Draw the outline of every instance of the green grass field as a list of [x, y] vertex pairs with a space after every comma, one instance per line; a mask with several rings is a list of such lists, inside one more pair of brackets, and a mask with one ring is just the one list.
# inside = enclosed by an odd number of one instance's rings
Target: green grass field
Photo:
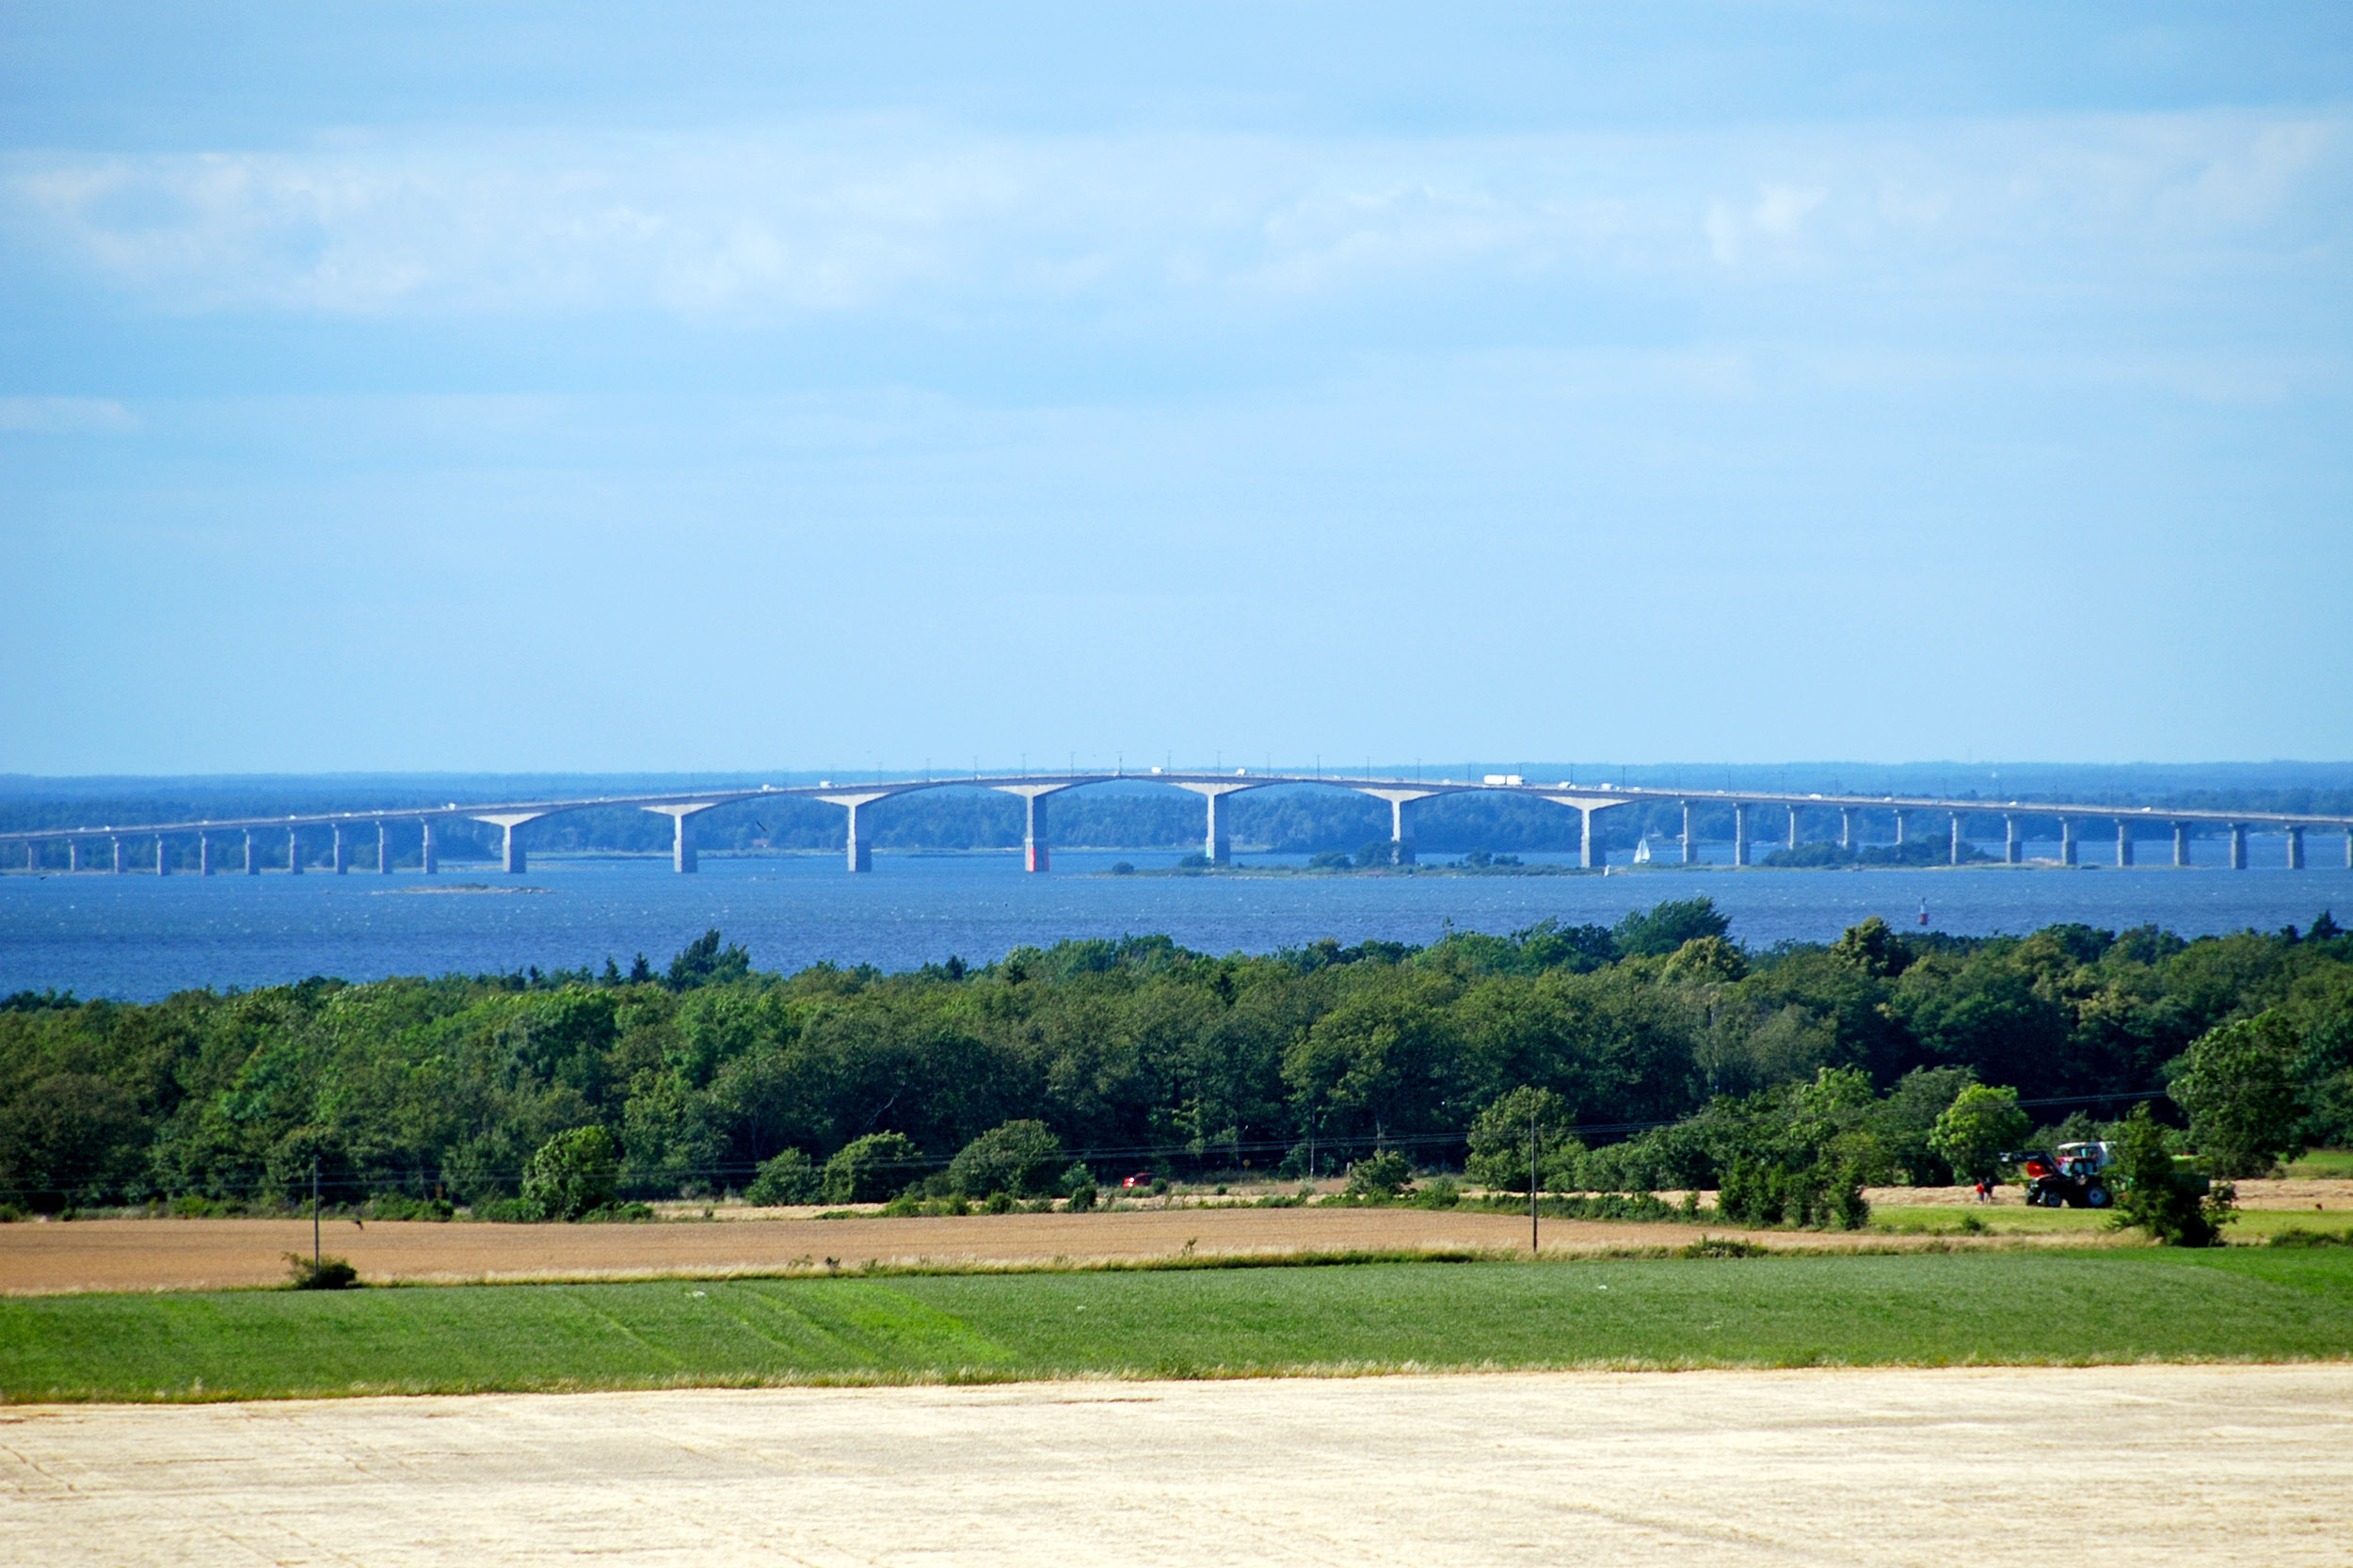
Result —
[[2144, 1360], [2277, 1360], [2353, 1357], [2353, 1250], [2014, 1253], [1520, 1264], [1487, 1263], [371, 1289], [344, 1293], [242, 1292], [69, 1296], [0, 1301], [0, 1396], [9, 1400], [266, 1398], [362, 1393], [983, 1380], [1090, 1375], [1184, 1377], [1426, 1368], [1651, 1368], [2096, 1363]]
[[[2118, 1245], [2140, 1245], [2138, 1233], [2115, 1231], [2110, 1212], [2084, 1209], [2030, 1208], [2017, 1203], [1991, 1206], [1875, 1205], [1869, 1230], [1897, 1235], [1956, 1236], [1965, 1234], [1998, 1236], [2061, 1236], [2080, 1239], [2089, 1245], [2106, 1240]], [[2260, 1242], [2285, 1229], [2341, 1233], [2353, 1229], [2353, 1215], [2341, 1207], [2326, 1213], [2291, 1209], [2239, 1209], [2225, 1228], [2225, 1237], [2237, 1243]], [[1965, 1222], [1974, 1218], [1984, 1229], [1969, 1233]]]

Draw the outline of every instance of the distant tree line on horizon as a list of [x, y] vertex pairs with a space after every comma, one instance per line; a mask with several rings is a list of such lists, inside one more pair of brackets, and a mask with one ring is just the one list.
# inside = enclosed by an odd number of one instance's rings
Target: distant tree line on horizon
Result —
[[2353, 1143], [2353, 942], [2325, 915], [2309, 929], [2183, 940], [2159, 930], [2055, 925], [2019, 938], [1898, 935], [1875, 918], [1832, 941], [1743, 950], [1705, 898], [1634, 912], [1612, 927], [1540, 924], [1506, 936], [1456, 931], [1430, 947], [1326, 941], [1266, 955], [1193, 953], [1158, 936], [1072, 942], [898, 974], [819, 965], [790, 976], [762, 973], [714, 930], [670, 960], [582, 970], [187, 992], [144, 1006], [24, 993], [0, 1000], [0, 1201], [33, 1209], [156, 1201], [200, 1211], [300, 1198], [316, 1164], [331, 1202], [458, 1203], [493, 1214], [577, 1189], [638, 1199], [752, 1191], [776, 1198], [942, 1192], [1014, 1167], [1065, 1187], [1140, 1165], [1195, 1172], [1330, 1173], [1381, 1150], [1524, 1189], [1527, 1128], [1535, 1124], [1545, 1186], [1622, 1192], [1720, 1187], [1758, 1215], [1826, 1217], [1862, 1182], [1939, 1183], [1977, 1173], [2011, 1137], [2083, 1135], [2136, 1100], [2153, 1099], [2223, 1175], [2254, 1173], [2307, 1144]]

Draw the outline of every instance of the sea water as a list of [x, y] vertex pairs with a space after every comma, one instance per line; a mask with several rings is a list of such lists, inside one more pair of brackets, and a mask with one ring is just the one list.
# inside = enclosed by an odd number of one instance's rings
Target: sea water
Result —
[[[2340, 865], [2289, 872], [2277, 840], [2258, 840], [2256, 868], [1955, 868], [1849, 871], [1615, 867], [1610, 875], [1321, 876], [1109, 875], [1120, 861], [1146, 871], [1173, 867], [1176, 853], [1055, 850], [1051, 872], [1032, 876], [1008, 853], [876, 855], [872, 874], [848, 875], [839, 856], [704, 856], [697, 875], [675, 875], [665, 858], [539, 858], [523, 876], [446, 864], [441, 875], [308, 872], [303, 875], [16, 874], [0, 877], [0, 993], [56, 987], [88, 999], [152, 1000], [186, 987], [256, 987], [321, 975], [351, 978], [629, 965], [642, 952], [657, 967], [709, 927], [747, 947], [758, 968], [791, 971], [819, 961], [898, 970], [958, 956], [972, 965], [1067, 938], [1164, 933], [1193, 951], [1265, 952], [1326, 938], [1432, 943], [1449, 928], [1505, 934], [1545, 920], [1609, 923], [1663, 899], [1708, 896], [1731, 918], [1733, 936], [1755, 948], [1787, 939], [1824, 941], [1872, 914], [1903, 928], [1962, 934], [2021, 933], [2063, 920], [2116, 930], [2150, 922], [2185, 936], [2307, 923], [2324, 908], [2353, 921], [2353, 874]], [[1242, 856], [1242, 865], [1300, 864], [1301, 856]]]

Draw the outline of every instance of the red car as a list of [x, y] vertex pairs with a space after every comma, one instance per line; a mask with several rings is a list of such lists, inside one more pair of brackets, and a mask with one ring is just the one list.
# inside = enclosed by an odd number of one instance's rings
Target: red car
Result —
[[1148, 1171], [1142, 1171], [1129, 1176], [1122, 1180], [1121, 1185], [1122, 1189], [1149, 1189], [1156, 1179], [1154, 1174]]

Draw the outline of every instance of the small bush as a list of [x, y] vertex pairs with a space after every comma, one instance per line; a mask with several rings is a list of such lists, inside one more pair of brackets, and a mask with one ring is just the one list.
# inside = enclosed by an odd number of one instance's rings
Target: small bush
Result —
[[629, 1202], [603, 1205], [580, 1217], [581, 1223], [635, 1223], [654, 1220], [658, 1216], [650, 1206], [642, 1202]]
[[2315, 1232], [2297, 1227], [2291, 1227], [2270, 1235], [2265, 1244], [2277, 1248], [2309, 1248], [2353, 1247], [2353, 1232]]
[[13, 1203], [0, 1203], [0, 1224], [8, 1224], [18, 1223], [25, 1218], [25, 1211]]
[[1008, 1121], [974, 1138], [952, 1160], [948, 1173], [951, 1188], [970, 1197], [1003, 1192], [1021, 1197], [1046, 1195], [1055, 1186], [1055, 1172], [1063, 1170], [1065, 1157], [1058, 1139], [1045, 1124], [1033, 1119]]
[[447, 1201], [436, 1198], [418, 1198], [397, 1193], [379, 1195], [366, 1206], [366, 1218], [385, 1221], [446, 1222], [453, 1218], [454, 1208]]
[[1412, 1164], [1404, 1155], [1395, 1150], [1384, 1150], [1349, 1166], [1346, 1195], [1361, 1200], [1385, 1200], [1397, 1198], [1411, 1190], [1413, 1176]]
[[1686, 1258], [1742, 1258], [1770, 1256], [1770, 1249], [1736, 1239], [1705, 1237], [1677, 1250], [1675, 1256]]
[[2155, 1122], [2147, 1102], [2137, 1104], [2123, 1127], [2118, 1169], [2123, 1178], [2111, 1225], [2144, 1229], [2158, 1244], [2199, 1247], [2220, 1244], [2220, 1226], [2233, 1218], [2234, 1193], [2227, 1185], [2210, 1191], [2207, 1179], [2179, 1172], [2163, 1128]]
[[471, 1207], [470, 1213], [474, 1220], [491, 1223], [535, 1223], [544, 1217], [536, 1205], [519, 1198], [493, 1197], [481, 1200]]
[[328, 1256], [314, 1260], [312, 1256], [293, 1252], [283, 1254], [289, 1265], [289, 1288], [298, 1290], [339, 1290], [356, 1287], [359, 1281], [358, 1271], [346, 1259]]
[[828, 1160], [824, 1170], [823, 1185], [824, 1200], [832, 1204], [881, 1202], [908, 1182], [912, 1167], [921, 1163], [920, 1150], [911, 1139], [899, 1132], [888, 1131], [865, 1135], [848, 1144]]
[[1461, 1203], [1461, 1187], [1452, 1177], [1441, 1176], [1423, 1186], [1416, 1192], [1412, 1200], [1416, 1207], [1431, 1209], [1451, 1209]]
[[744, 1192], [746, 1202], [764, 1207], [808, 1204], [816, 1199], [820, 1183], [818, 1172], [807, 1155], [799, 1148], [786, 1148], [759, 1165], [753, 1180]]
[[1011, 1192], [1000, 1190], [987, 1195], [982, 1206], [984, 1212], [994, 1215], [1010, 1213], [1014, 1210], [1016, 1201]]
[[1071, 1212], [1084, 1212], [1093, 1210], [1098, 1202], [1099, 1190], [1091, 1178], [1082, 1184], [1069, 1186], [1067, 1190], [1067, 1209]]

